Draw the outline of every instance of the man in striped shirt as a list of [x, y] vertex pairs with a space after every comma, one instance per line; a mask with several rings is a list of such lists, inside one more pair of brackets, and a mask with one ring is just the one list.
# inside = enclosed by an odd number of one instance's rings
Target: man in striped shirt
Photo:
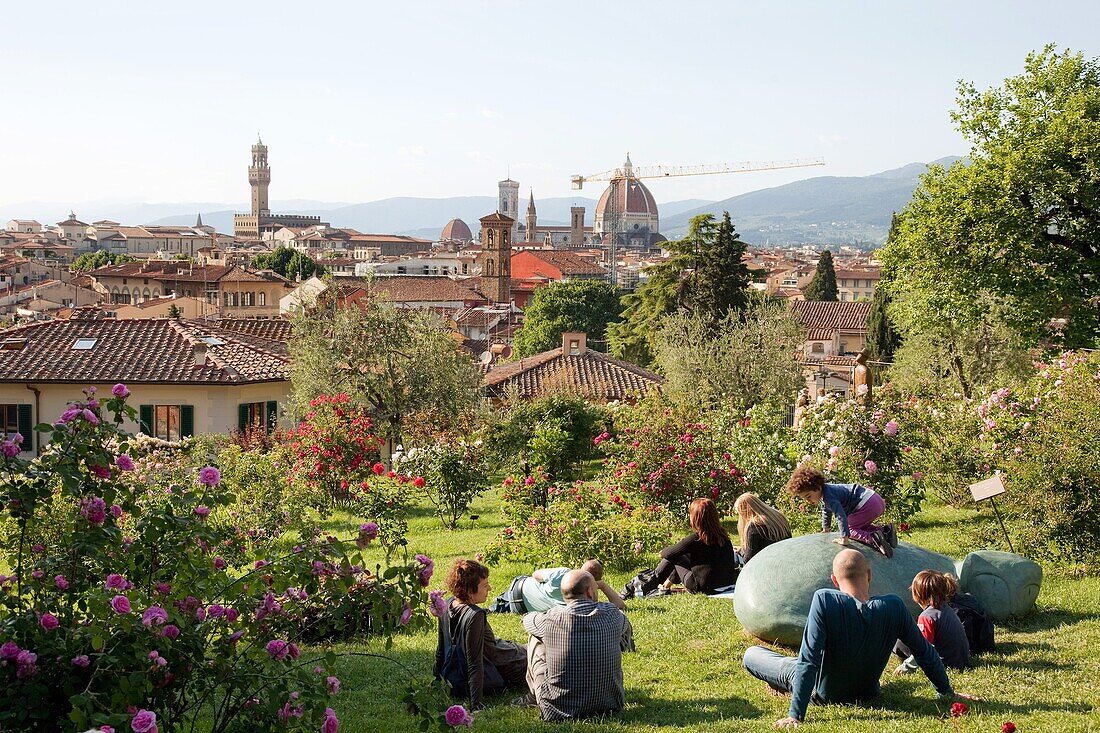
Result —
[[544, 720], [559, 721], [600, 715], [622, 710], [625, 695], [621, 658], [622, 651], [633, 650], [632, 630], [626, 615], [611, 603], [598, 601], [598, 587], [593, 575], [583, 570], [571, 570], [562, 580], [561, 589], [566, 605], [540, 613], [528, 613], [523, 618], [523, 624], [531, 638], [528, 647], [528, 685]]

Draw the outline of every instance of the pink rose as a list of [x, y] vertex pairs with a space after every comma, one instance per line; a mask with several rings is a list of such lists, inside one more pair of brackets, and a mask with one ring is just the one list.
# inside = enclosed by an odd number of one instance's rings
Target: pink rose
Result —
[[274, 659], [278, 661], [284, 661], [290, 652], [286, 641], [276, 639], [268, 642], [265, 648], [268, 654]]
[[119, 398], [124, 398], [130, 396], [130, 391], [125, 384], [119, 383], [114, 385], [111, 391], [113, 396]]
[[131, 587], [131, 585], [122, 575], [115, 573], [111, 573], [105, 578], [105, 590], [125, 590]]
[[226, 563], [224, 559], [220, 557], [216, 557], [213, 564], [216, 569], [220, 571], [226, 569]]
[[131, 613], [132, 609], [129, 599], [123, 595], [117, 595], [111, 600], [110, 605], [116, 614], [123, 615]]
[[40, 620], [40, 624], [43, 629], [47, 631], [53, 630], [59, 627], [60, 623], [56, 616], [48, 612], [41, 615]]
[[869, 475], [875, 475], [878, 469], [877, 464], [872, 460], [867, 460], [864, 464], [865, 471]]
[[445, 715], [445, 720], [447, 724], [453, 727], [464, 725], [471, 728], [473, 724], [473, 719], [470, 713], [461, 705], [453, 705], [446, 710]]
[[134, 470], [134, 464], [132, 458], [126, 454], [121, 454], [116, 458], [115, 465], [121, 470], [126, 471], [130, 471]]
[[210, 515], [211, 509], [203, 505], [195, 506], [194, 513], [201, 519], [205, 519]]
[[82, 415], [86, 421], [93, 425], [99, 425], [99, 419], [93, 411], [86, 408], [82, 410]]
[[15, 458], [21, 451], [20, 446], [11, 440], [4, 440], [0, 449], [4, 456], [8, 458]]
[[87, 668], [90, 664], [90, 658], [86, 655], [79, 655], [72, 658], [71, 663], [74, 666], [82, 668]]
[[885, 433], [889, 436], [895, 436], [898, 431], [898, 423], [894, 420], [890, 420], [885, 427]]
[[180, 629], [174, 625], [168, 624], [162, 628], [161, 635], [170, 640], [176, 639], [180, 634]]
[[131, 729], [136, 733], [156, 733], [157, 729], [156, 720], [156, 714], [148, 710], [142, 709], [135, 714], [131, 721]]
[[147, 629], [154, 625], [160, 625], [164, 623], [168, 620], [168, 614], [163, 608], [154, 605], [145, 610], [142, 617], [142, 623]]
[[199, 472], [199, 482], [207, 486], [212, 487], [220, 483], [221, 477], [220, 471], [216, 468], [211, 466], [203, 467]]
[[341, 683], [337, 677], [333, 676], [328, 676], [326, 679], [326, 683], [330, 694], [334, 695], [338, 694], [340, 689]]
[[322, 726], [322, 733], [338, 733], [340, 724], [335, 712], [330, 708], [326, 708], [325, 713], [325, 717]]
[[408, 624], [413, 614], [412, 609], [406, 603], [400, 616], [400, 624], [404, 626]]
[[69, 586], [67, 579], [62, 575], [57, 575], [54, 580], [57, 588], [61, 590], [67, 590]]

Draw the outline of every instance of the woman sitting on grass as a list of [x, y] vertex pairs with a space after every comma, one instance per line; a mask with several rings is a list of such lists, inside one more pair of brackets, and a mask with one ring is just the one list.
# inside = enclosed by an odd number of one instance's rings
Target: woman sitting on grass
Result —
[[[482, 709], [485, 696], [501, 691], [506, 687], [526, 691], [527, 654], [525, 648], [504, 640], [497, 639], [488, 623], [486, 610], [477, 605], [486, 601], [491, 590], [488, 579], [489, 569], [477, 561], [457, 558], [447, 575], [446, 584], [453, 596], [447, 605], [448, 612], [439, 617], [439, 633], [434, 670], [437, 679], [446, 679], [457, 696], [469, 698], [472, 709]], [[452, 645], [462, 652], [465, 660], [465, 678], [461, 676], [461, 665], [453, 662], [454, 652], [447, 653]]]
[[662, 549], [660, 554], [662, 559], [656, 568], [656, 578], [667, 591], [676, 583], [680, 583], [690, 592], [709, 594], [735, 583], [738, 571], [737, 557], [728, 534], [721, 524], [715, 503], [710, 498], [696, 498], [689, 507], [689, 522], [693, 532], [675, 545]]
[[746, 563], [757, 553], [773, 543], [791, 538], [792, 535], [788, 521], [783, 513], [762, 501], [755, 493], [748, 492], [739, 496], [735, 502], [734, 508], [738, 515], [738, 533], [741, 545], [737, 550], [742, 565]]
[[[917, 619], [917, 625], [926, 641], [935, 647], [945, 667], [962, 670], [969, 664], [970, 656], [969, 642], [963, 625], [955, 611], [949, 604], [958, 591], [958, 581], [953, 575], [925, 569], [915, 576], [910, 589], [914, 601], [924, 609]], [[906, 660], [894, 670], [894, 674], [904, 674], [916, 671], [918, 664], [908, 648], [899, 640], [893, 651]]]

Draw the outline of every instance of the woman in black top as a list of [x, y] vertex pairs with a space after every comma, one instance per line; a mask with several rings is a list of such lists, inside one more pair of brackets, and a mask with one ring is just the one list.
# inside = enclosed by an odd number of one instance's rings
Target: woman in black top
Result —
[[734, 504], [734, 508], [738, 515], [738, 532], [741, 544], [738, 550], [742, 564], [746, 563], [757, 553], [773, 543], [791, 538], [792, 534], [787, 520], [781, 512], [765, 503], [754, 493], [748, 492], [739, 496]]
[[675, 583], [681, 583], [689, 592], [712, 593], [716, 589], [731, 585], [736, 581], [738, 566], [735, 552], [728, 534], [721, 525], [715, 503], [709, 498], [694, 499], [689, 508], [689, 521], [694, 532], [673, 546], [664, 548], [660, 553], [662, 558], [656, 569], [657, 580], [667, 589]]
[[447, 605], [447, 611], [439, 619], [439, 635], [434, 670], [436, 678], [442, 678], [446, 661], [446, 638], [463, 650], [466, 660], [467, 674], [465, 683], [472, 710], [482, 709], [485, 697], [507, 688], [526, 690], [527, 653], [525, 647], [497, 638], [488, 623], [486, 610], [478, 605], [486, 600], [491, 589], [488, 579], [489, 569], [475, 560], [457, 559], [449, 572], [446, 580], [448, 588], [454, 596]]

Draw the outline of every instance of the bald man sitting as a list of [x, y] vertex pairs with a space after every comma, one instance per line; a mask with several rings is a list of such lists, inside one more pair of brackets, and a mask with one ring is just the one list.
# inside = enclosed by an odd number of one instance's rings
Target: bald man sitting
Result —
[[528, 613], [523, 618], [523, 626], [529, 634], [527, 680], [534, 703], [539, 707], [543, 720], [556, 721], [582, 718], [616, 712], [622, 709], [625, 695], [621, 658], [622, 651], [633, 650], [631, 626], [624, 613], [612, 603], [598, 601], [598, 585], [594, 577], [585, 570], [571, 570], [562, 578], [561, 591], [565, 604], [540, 613]]
[[912, 651], [919, 665], [934, 686], [940, 699], [956, 697], [937, 651], [924, 638], [901, 598], [893, 594], [870, 597], [871, 569], [866, 557], [857, 549], [846, 549], [836, 555], [833, 562], [831, 580], [838, 590], [820, 589], [814, 594], [798, 658], [787, 657], [760, 646], [749, 647], [742, 662], [748, 672], [781, 693], [790, 692], [792, 696], [787, 718], [776, 721], [774, 728], [794, 728], [802, 723], [810, 700], [821, 703], [851, 703], [875, 698], [880, 692], [879, 680], [897, 640], [902, 640]]

